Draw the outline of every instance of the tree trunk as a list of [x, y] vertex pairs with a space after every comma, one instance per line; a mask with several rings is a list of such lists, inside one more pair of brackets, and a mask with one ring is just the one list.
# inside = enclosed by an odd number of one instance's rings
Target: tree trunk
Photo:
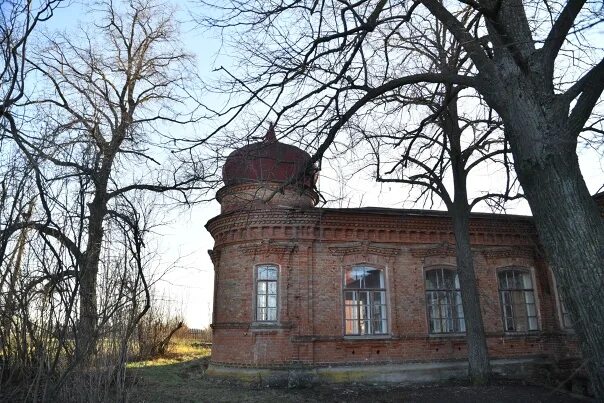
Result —
[[466, 334], [468, 354], [469, 372], [470, 381], [474, 384], [484, 384], [488, 382], [491, 371], [478, 291], [470, 242], [469, 219], [470, 212], [466, 201], [465, 206], [455, 205], [451, 214], [456, 242], [456, 252], [457, 270], [459, 277], [466, 328]]
[[466, 328], [466, 337], [468, 353], [469, 375], [471, 382], [476, 385], [486, 384], [489, 380], [491, 371], [478, 290], [470, 241], [470, 207], [468, 202], [466, 160], [462, 151], [462, 131], [459, 126], [459, 119], [457, 107], [458, 101], [454, 88], [450, 86], [445, 112], [441, 119], [441, 125], [450, 143], [450, 156], [454, 187], [454, 200], [446, 205], [452, 218], [454, 234], [456, 241], [456, 261]]
[[97, 328], [98, 321], [97, 292], [97, 279], [101, 249], [104, 235], [103, 227], [103, 223], [106, 207], [104, 193], [102, 197], [96, 196], [92, 203], [89, 204], [90, 217], [89, 218], [87, 247], [82, 267], [80, 268], [79, 279], [79, 303], [80, 313], [78, 331], [78, 354], [84, 362], [96, 350]]
[[574, 326], [596, 395], [604, 401], [604, 224], [597, 206], [589, 192], [581, 173], [576, 152], [578, 134], [569, 129], [568, 107], [558, 99], [536, 90], [524, 76], [518, 76], [511, 82], [516, 84], [500, 89], [499, 94], [507, 93], [506, 102], [499, 104], [499, 112], [504, 121], [506, 135], [511, 147], [516, 172], [532, 211], [539, 238], [568, 309], [574, 318]]
[[578, 159], [572, 146], [537, 160], [525, 155], [525, 150], [518, 150], [515, 154], [516, 170], [532, 210], [538, 234], [567, 306], [574, 319], [574, 328], [580, 340], [583, 356], [586, 361], [595, 392], [600, 399], [604, 399], [604, 224], [597, 205], [589, 193], [580, 171]]

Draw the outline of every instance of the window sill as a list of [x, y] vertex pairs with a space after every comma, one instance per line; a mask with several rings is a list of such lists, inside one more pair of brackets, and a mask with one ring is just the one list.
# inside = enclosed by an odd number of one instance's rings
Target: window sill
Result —
[[429, 338], [433, 339], [437, 339], [441, 338], [445, 339], [456, 338], [466, 338], [466, 334], [465, 332], [463, 333], [430, 333], [428, 334]]
[[504, 337], [516, 337], [520, 338], [525, 337], [538, 337], [542, 336], [543, 331], [539, 330], [534, 330], [530, 331], [520, 331], [516, 332], [508, 331], [504, 331], [503, 334]]
[[255, 330], [260, 330], [258, 331], [267, 330], [289, 329], [292, 327], [291, 323], [287, 323], [262, 321], [263, 322], [255, 321], [257, 322], [252, 322], [250, 325], [250, 330], [254, 331]]
[[344, 340], [348, 341], [351, 340], [351, 341], [358, 340], [362, 341], [373, 340], [391, 340], [393, 335], [387, 334], [383, 335], [345, 335], [343, 336]]

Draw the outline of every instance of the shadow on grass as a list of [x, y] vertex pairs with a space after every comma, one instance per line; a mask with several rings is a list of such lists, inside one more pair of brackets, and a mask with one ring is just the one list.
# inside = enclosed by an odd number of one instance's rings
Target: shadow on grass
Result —
[[209, 378], [205, 373], [210, 359], [209, 350], [187, 354], [176, 353], [153, 360], [131, 363], [128, 367], [128, 375], [132, 382], [127, 399], [132, 402], [242, 402], [250, 403], [263, 402], [420, 402], [530, 402], [584, 402], [589, 400], [562, 393], [552, 393], [551, 389], [537, 386], [502, 383], [478, 387], [461, 384], [437, 384], [417, 386], [341, 384], [335, 385], [319, 385], [306, 389], [283, 389], [248, 386]]
[[177, 402], [243, 402], [247, 403], [264, 402], [304, 402], [325, 401], [305, 396], [296, 396], [294, 391], [286, 389], [272, 389], [256, 387], [213, 379], [206, 376], [205, 372], [208, 366], [210, 356], [188, 359], [178, 361], [180, 357], [155, 360], [146, 364], [134, 363], [127, 369], [131, 387], [126, 398], [130, 402], [148, 402], [152, 403]]

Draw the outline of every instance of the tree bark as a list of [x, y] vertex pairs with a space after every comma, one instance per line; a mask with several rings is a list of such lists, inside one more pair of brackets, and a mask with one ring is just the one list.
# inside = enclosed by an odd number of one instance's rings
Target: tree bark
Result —
[[466, 165], [467, 161], [462, 150], [462, 131], [459, 126], [458, 104], [457, 91], [452, 87], [448, 87], [448, 97], [444, 100], [446, 107], [441, 119], [441, 124], [450, 144], [450, 157], [454, 188], [454, 198], [447, 205], [453, 224], [454, 235], [456, 240], [456, 260], [466, 327], [466, 335], [468, 354], [469, 376], [472, 383], [478, 385], [485, 384], [489, 381], [491, 370], [478, 290], [470, 241], [470, 206], [468, 201]]
[[604, 398], [604, 224], [597, 206], [590, 194], [582, 177], [574, 146], [563, 149], [556, 147], [559, 151], [537, 160], [526, 155], [525, 150], [516, 150], [516, 170], [531, 207], [539, 236], [565, 302], [574, 319], [574, 328], [581, 342], [581, 348], [596, 394], [600, 398]]
[[456, 254], [457, 270], [459, 277], [466, 330], [466, 336], [468, 353], [469, 373], [470, 380], [474, 384], [484, 384], [488, 382], [491, 371], [479, 297], [470, 242], [469, 218], [470, 212], [467, 199], [459, 200], [456, 193], [456, 199], [451, 214], [456, 242]]
[[[503, 119], [507, 138], [510, 144], [516, 173], [531, 208], [539, 238], [568, 309], [574, 317], [574, 328], [579, 338], [582, 352], [596, 395], [604, 401], [604, 222], [582, 176], [576, 151], [578, 134], [571, 126], [567, 104], [532, 81], [532, 75], [516, 71], [507, 86], [498, 90], [499, 99], [491, 99]], [[502, 63], [511, 66], [511, 62]], [[508, 71], [515, 71], [509, 66]]]
[[107, 186], [114, 155], [106, 157], [103, 166], [100, 170], [100, 180], [96, 183], [95, 196], [92, 202], [88, 205], [89, 213], [87, 246], [79, 276], [79, 284], [80, 312], [78, 332], [79, 341], [78, 352], [84, 362], [96, 351], [98, 317], [97, 284], [97, 279], [100, 262], [101, 248], [104, 237], [103, 221], [107, 212]]
[[100, 206], [95, 206], [96, 201], [89, 206], [90, 213], [87, 246], [84, 261], [79, 274], [79, 305], [80, 313], [79, 317], [78, 346], [79, 355], [84, 359], [95, 351], [96, 341], [96, 330], [98, 322], [97, 291], [97, 279], [100, 255], [104, 232], [102, 227], [104, 214], [100, 211]]

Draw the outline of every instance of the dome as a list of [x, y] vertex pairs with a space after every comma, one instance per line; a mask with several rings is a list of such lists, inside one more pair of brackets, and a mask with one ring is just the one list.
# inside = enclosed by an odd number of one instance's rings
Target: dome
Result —
[[[272, 124], [263, 141], [247, 145], [232, 152], [227, 158], [222, 172], [223, 180], [226, 186], [245, 183], [264, 182], [286, 182], [303, 170], [311, 159], [310, 155], [304, 151], [294, 146], [278, 142]], [[316, 181], [315, 172], [303, 174], [304, 176], [296, 180], [295, 184], [308, 188], [313, 188]]]

